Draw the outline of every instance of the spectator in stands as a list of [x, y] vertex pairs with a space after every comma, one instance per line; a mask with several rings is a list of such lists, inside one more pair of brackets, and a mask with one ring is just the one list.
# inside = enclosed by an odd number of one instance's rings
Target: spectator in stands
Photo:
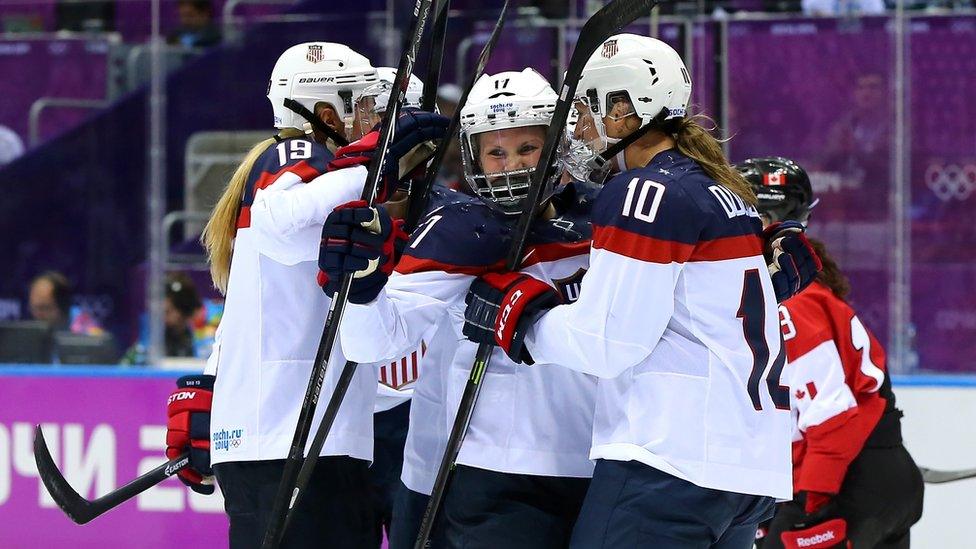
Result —
[[70, 312], [72, 296], [71, 284], [65, 275], [56, 271], [46, 271], [34, 278], [30, 284], [29, 295], [29, 310], [33, 319], [47, 322], [55, 330], [68, 330], [70, 325]]
[[[464, 192], [469, 192], [462, 176], [461, 156], [458, 142], [454, 139], [446, 152], [438, 176], [438, 182], [450, 188]], [[445, 84], [438, 87], [436, 102], [439, 113], [447, 117], [452, 117], [457, 108], [462, 94], [461, 88], [454, 84]]]
[[808, 15], [824, 15], [841, 16], [864, 15], [872, 15], [883, 14], [885, 10], [884, 0], [802, 0], [801, 4], [804, 13]]
[[190, 326], [190, 322], [202, 306], [202, 302], [191, 279], [185, 273], [171, 273], [167, 278], [165, 290], [164, 316], [165, 322], [165, 355], [172, 357], [194, 357], [195, 353], [193, 333]]
[[177, 4], [180, 26], [168, 36], [167, 40], [169, 44], [182, 46], [186, 48], [206, 48], [220, 43], [221, 39], [220, 30], [215, 21], [212, 0], [179, 0]]

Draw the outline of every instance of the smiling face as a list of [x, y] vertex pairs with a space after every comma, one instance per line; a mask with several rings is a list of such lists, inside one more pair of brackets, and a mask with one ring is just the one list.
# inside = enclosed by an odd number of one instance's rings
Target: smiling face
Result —
[[545, 140], [546, 127], [542, 126], [526, 126], [482, 133], [476, 136], [478, 148], [478, 163], [486, 176], [492, 181], [492, 174], [496, 174], [523, 169], [535, 168], [539, 161]]

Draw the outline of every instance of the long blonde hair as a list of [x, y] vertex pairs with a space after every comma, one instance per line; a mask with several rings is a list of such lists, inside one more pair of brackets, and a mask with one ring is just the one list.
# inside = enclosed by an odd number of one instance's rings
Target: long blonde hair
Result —
[[[241, 201], [250, 172], [260, 155], [276, 142], [275, 138], [268, 138], [254, 145], [248, 152], [231, 177], [224, 191], [214, 207], [201, 236], [201, 241], [207, 252], [213, 284], [222, 293], [226, 293], [233, 247]], [[278, 137], [284, 139], [305, 135], [302, 131], [294, 128], [286, 128], [279, 132]]]
[[[709, 118], [701, 115], [695, 115], [665, 122], [664, 130], [674, 137], [677, 149], [684, 155], [696, 161], [707, 175], [734, 193], [746, 203], [755, 206], [758, 201], [751, 187], [739, 172], [733, 168], [723, 152], [720, 141], [708, 133], [716, 127]], [[707, 126], [698, 122], [703, 121]]]

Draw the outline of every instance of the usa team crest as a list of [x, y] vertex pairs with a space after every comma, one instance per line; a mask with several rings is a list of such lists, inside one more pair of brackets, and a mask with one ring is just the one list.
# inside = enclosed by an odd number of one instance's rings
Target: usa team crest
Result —
[[580, 297], [581, 283], [583, 278], [586, 273], [586, 269], [581, 268], [568, 277], [560, 279], [553, 279], [553, 284], [562, 297], [564, 303], [573, 303]]
[[603, 43], [602, 51], [601, 52], [601, 56], [609, 59], [618, 53], [618, 49], [617, 40], [613, 39], [614, 40], [609, 40]]
[[323, 45], [313, 44], [308, 45], [308, 49], [306, 57], [309, 62], [316, 63], [321, 62], [324, 58]]

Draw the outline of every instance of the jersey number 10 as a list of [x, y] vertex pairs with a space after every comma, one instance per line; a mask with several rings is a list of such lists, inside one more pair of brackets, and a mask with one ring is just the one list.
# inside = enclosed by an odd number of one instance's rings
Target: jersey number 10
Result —
[[[753, 354], [753, 365], [747, 384], [747, 391], [755, 410], [762, 410], [760, 395], [760, 381], [769, 359], [770, 351], [765, 335], [765, 311], [763, 290], [758, 269], [751, 269], [744, 272], [743, 291], [740, 306], [737, 317], [742, 319], [744, 336]], [[766, 378], [766, 384], [772, 401], [777, 409], [790, 410], [789, 388], [780, 385], [780, 377], [786, 361], [785, 347], [782, 343], [782, 335], [780, 335], [781, 342], [779, 351]]]

